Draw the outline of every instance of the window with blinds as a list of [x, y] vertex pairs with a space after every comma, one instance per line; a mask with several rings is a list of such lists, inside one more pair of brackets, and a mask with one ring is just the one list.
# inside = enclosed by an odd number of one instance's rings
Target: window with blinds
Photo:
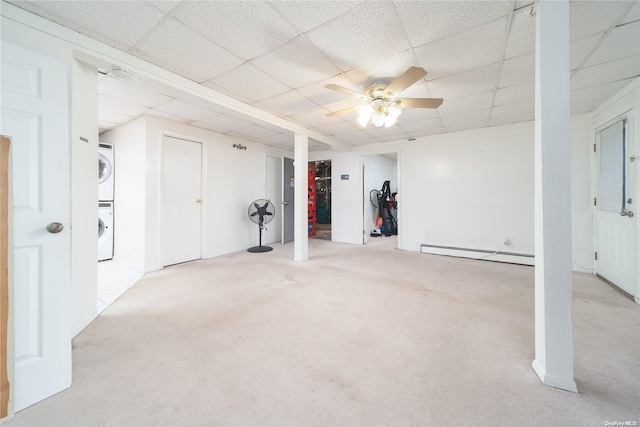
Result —
[[625, 208], [625, 132], [626, 120], [622, 119], [603, 129], [596, 134], [599, 141], [598, 157], [597, 194], [597, 207], [601, 210], [619, 213]]

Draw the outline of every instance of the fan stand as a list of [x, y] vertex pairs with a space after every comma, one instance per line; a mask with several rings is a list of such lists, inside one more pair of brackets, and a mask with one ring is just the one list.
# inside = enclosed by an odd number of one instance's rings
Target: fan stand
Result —
[[253, 253], [259, 253], [268, 252], [272, 250], [274, 248], [267, 246], [263, 246], [262, 243], [262, 231], [264, 227], [263, 223], [261, 220], [258, 225], [259, 225], [259, 246], [255, 246], [248, 249], [247, 251]]

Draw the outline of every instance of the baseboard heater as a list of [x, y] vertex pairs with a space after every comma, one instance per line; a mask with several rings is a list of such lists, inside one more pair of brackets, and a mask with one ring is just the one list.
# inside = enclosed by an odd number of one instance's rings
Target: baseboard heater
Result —
[[519, 264], [528, 265], [535, 265], [535, 260], [534, 255], [514, 253], [510, 252], [498, 252], [487, 250], [466, 248], [421, 244], [420, 249], [421, 253], [441, 255], [491, 261]]

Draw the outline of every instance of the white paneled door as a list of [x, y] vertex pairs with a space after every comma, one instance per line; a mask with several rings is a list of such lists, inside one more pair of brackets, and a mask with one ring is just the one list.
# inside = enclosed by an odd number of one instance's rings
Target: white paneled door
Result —
[[163, 262], [164, 266], [176, 264], [201, 258], [202, 157], [202, 145], [197, 142], [166, 136], [163, 143], [162, 197], [162, 240]]
[[595, 202], [596, 242], [596, 272], [629, 294], [637, 296], [636, 273], [637, 254], [636, 243], [636, 203], [634, 189], [633, 162], [630, 152], [629, 126], [626, 119], [621, 119], [597, 132], [596, 141], [596, 198]]
[[3, 42], [2, 49], [2, 116], [0, 133], [12, 137], [11, 162], [13, 233], [13, 316], [15, 331], [15, 382], [13, 386], [16, 412], [71, 386], [70, 287], [70, 205], [67, 68], [63, 63], [46, 56]]

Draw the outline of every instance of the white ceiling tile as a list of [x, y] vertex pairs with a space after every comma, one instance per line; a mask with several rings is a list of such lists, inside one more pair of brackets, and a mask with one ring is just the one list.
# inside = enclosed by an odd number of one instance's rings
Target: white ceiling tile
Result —
[[570, 1], [570, 29], [571, 39], [576, 39], [607, 30], [614, 25], [619, 18], [623, 15], [630, 6], [630, 2], [626, 1], [607, 1], [605, 7], [598, 1]]
[[490, 119], [489, 126], [495, 126], [507, 124], [518, 123], [532, 121], [535, 119], [535, 113], [527, 113], [523, 114], [513, 115], [503, 117], [495, 118]]
[[503, 105], [523, 101], [535, 98], [535, 82], [530, 82], [498, 89], [495, 96], [494, 105]]
[[404, 108], [399, 118], [398, 119], [398, 123], [407, 123], [411, 122], [427, 120], [438, 116], [438, 109], [414, 108]]
[[611, 61], [625, 57], [640, 54], [640, 21], [636, 21], [622, 26], [616, 27], [605, 39], [584, 65], [589, 66], [608, 61]]
[[408, 50], [392, 57], [382, 60], [348, 72], [343, 75], [359, 87], [358, 91], [362, 92], [375, 82], [381, 81], [388, 84], [404, 73], [412, 66], [419, 66], [412, 51]]
[[282, 145], [287, 144], [294, 144], [294, 137], [293, 133], [284, 132], [284, 133], [275, 134], [267, 136], [261, 139], [261, 141]]
[[261, 138], [271, 136], [279, 134], [278, 133], [260, 126], [255, 125], [251, 125], [240, 129], [237, 131], [242, 133], [242, 134], [250, 136], [252, 138]]
[[427, 129], [432, 129], [444, 126], [443, 125], [441, 119], [438, 117], [425, 120], [406, 123], [397, 123], [405, 132], [410, 133]]
[[[503, 44], [499, 41], [504, 39], [505, 35], [506, 17], [503, 17], [461, 33], [426, 44], [414, 50], [418, 62], [428, 73], [426, 77], [427, 81], [481, 67], [498, 61], [502, 58], [503, 50]], [[458, 52], [466, 52], [459, 55]]]
[[499, 106], [494, 106], [491, 112], [491, 119], [502, 117], [525, 114], [535, 114], [535, 99], [529, 99], [531, 100], [522, 101], [510, 104], [507, 104]]
[[189, 124], [195, 127], [197, 127], [213, 131], [219, 133], [223, 133], [229, 130], [230, 129], [226, 129], [204, 122], [201, 121], [197, 122], [190, 122]]
[[55, 19], [52, 14], [46, 17], [67, 26], [73, 28], [84, 34], [102, 41], [114, 40], [128, 47], [134, 46], [144, 35], [158, 24], [165, 16], [163, 12], [150, 5], [140, 1], [132, 1], [122, 2], [113, 7], [113, 3], [108, 1], [39, 1], [31, 3], [63, 19]]
[[[203, 85], [215, 88], [221, 87], [225, 88], [224, 92], [233, 96], [238, 96], [253, 101], [258, 101], [290, 90], [290, 88], [268, 75], [249, 63], [245, 63], [219, 76], [208, 82]], [[216, 86], [211, 86], [212, 82]]]
[[330, 112], [325, 109], [320, 109], [306, 113], [290, 116], [295, 121], [311, 127], [320, 126], [335, 123], [335, 117], [329, 117], [326, 115]]
[[527, 6], [532, 6], [534, 2], [533, 0], [516, 0], [514, 6], [514, 10], [518, 10]]
[[376, 138], [377, 142], [388, 142], [403, 141], [407, 140], [410, 136], [409, 134], [405, 133], [399, 133], [395, 134], [391, 134], [383, 135], [379, 136]]
[[305, 37], [298, 37], [285, 45], [253, 60], [252, 62], [256, 67], [292, 88], [296, 88], [318, 82], [340, 73], [340, 69], [334, 64], [313, 44]]
[[161, 111], [154, 109], [152, 109], [147, 112], [147, 114], [153, 116], [167, 120], [180, 123], [185, 123], [189, 122], [189, 119], [171, 114]]
[[308, 34], [309, 39], [328, 55], [330, 55], [330, 59], [344, 71], [348, 71], [399, 53], [408, 50], [410, 46], [391, 2], [367, 2], [355, 8], [322, 26], [315, 29]]
[[175, 68], [199, 77], [201, 81], [208, 80], [238, 65], [242, 62], [239, 58], [225, 51], [213, 43], [196, 33], [190, 30], [176, 20], [172, 19], [164, 22], [144, 39], [137, 47], [137, 49], [157, 59], [160, 63], [167, 64]]
[[175, 7], [181, 3], [179, 0], [145, 0], [149, 2], [148, 3], [152, 4], [165, 12], [169, 12], [173, 10]]
[[635, 1], [633, 6], [625, 16], [619, 25], [620, 25], [635, 21], [640, 20], [640, 2], [636, 1]]
[[493, 90], [495, 85], [499, 64], [497, 63], [488, 66], [430, 81], [427, 83], [432, 97], [443, 98], [445, 103], [447, 100]]
[[572, 104], [571, 107], [571, 114], [580, 114], [587, 113], [591, 112], [596, 108], [603, 102], [601, 101], [591, 101], [593, 102], [589, 102], [578, 104]]
[[364, 2], [362, 1], [275, 1], [269, 2], [277, 9], [302, 32], [306, 32], [334, 18]]
[[220, 45], [230, 52], [246, 60], [256, 57], [286, 43], [298, 35], [298, 31], [287, 23], [270, 7], [265, 2], [251, 1], [190, 1], [174, 15], [197, 32]]
[[442, 117], [442, 121], [447, 129], [451, 126], [466, 123], [472, 123], [482, 121], [486, 121], [489, 119], [490, 109], [486, 107], [486, 109], [479, 110], [450, 116]]
[[503, 66], [499, 82], [499, 88], [506, 87], [518, 84], [534, 81], [535, 79], [535, 54], [529, 54], [505, 60]]
[[150, 108], [148, 107], [136, 104], [99, 94], [98, 99], [98, 106], [99, 110], [115, 112], [123, 114], [134, 117], [142, 114]]
[[100, 110], [98, 116], [98, 121], [120, 124], [127, 122], [134, 117], [128, 115], [115, 112]]
[[467, 97], [460, 98], [444, 101], [442, 105], [437, 110], [441, 116], [447, 116], [477, 110], [490, 108], [493, 100], [493, 91], [489, 91]]
[[477, 1], [473, 2], [463, 1], [399, 1], [394, 3], [411, 44], [414, 47], [467, 30], [497, 18], [508, 14], [512, 3], [508, 1]]
[[635, 79], [627, 79], [596, 86], [590, 87], [571, 91], [571, 104], [574, 105], [595, 101], [603, 101], [611, 97], [621, 89], [633, 81]]
[[320, 106], [295, 91], [290, 91], [264, 100], [259, 103], [278, 112], [282, 116], [289, 116], [303, 113], [318, 109]]
[[475, 122], [467, 122], [446, 126], [446, 132], [455, 132], [467, 130], [472, 129], [477, 129], [486, 127], [488, 122], [485, 120], [481, 121]]
[[155, 108], [155, 110], [181, 117], [188, 119], [191, 121], [201, 121], [214, 116], [218, 115], [218, 113], [193, 105], [177, 99], [172, 100]]
[[335, 138], [352, 145], [361, 145], [376, 142], [375, 138], [365, 132], [364, 129], [360, 129], [360, 130], [353, 132], [343, 134]]
[[228, 135], [237, 138], [245, 140], [252, 140], [253, 138], [249, 135], [242, 133], [242, 131], [240, 130], [231, 130], [233, 131], [229, 131], [225, 132], [225, 135]]
[[368, 134], [372, 136], [380, 141], [385, 141], [403, 139], [408, 138], [407, 133], [400, 127], [395, 125], [388, 128], [383, 126], [379, 127], [374, 126], [370, 124], [363, 130]]
[[215, 127], [227, 130], [235, 130], [243, 128], [248, 126], [247, 122], [237, 118], [224, 114], [222, 114], [203, 120], [202, 122]]
[[446, 133], [447, 129], [443, 127], [437, 127], [435, 128], [425, 129], [418, 131], [409, 132], [409, 137], [412, 138], [416, 138], [433, 135], [442, 134]]
[[334, 123], [326, 125], [318, 126], [317, 129], [326, 134], [331, 135], [338, 135], [353, 132], [359, 129], [359, 125], [355, 122], [349, 122], [333, 116]]
[[535, 52], [536, 22], [536, 16], [531, 14], [531, 7], [526, 7], [514, 12], [508, 40], [504, 58], [509, 58]]
[[313, 100], [320, 105], [326, 106], [337, 103], [341, 103], [350, 99], [357, 101], [355, 98], [351, 98], [344, 94], [323, 87], [328, 84], [334, 84], [339, 85], [360, 93], [364, 92], [364, 87], [359, 87], [348, 80], [342, 75], [338, 75], [326, 80], [299, 88], [297, 92], [308, 98]]
[[574, 70], [582, 64], [585, 60], [594, 50], [604, 35], [604, 33], [599, 33], [580, 39], [571, 41], [570, 46], [570, 69]]
[[601, 85], [601, 84], [640, 76], [640, 55], [633, 56], [610, 62], [600, 64], [590, 67], [580, 69], [571, 80], [571, 89], [575, 90], [591, 86]]
[[147, 107], [155, 107], [167, 102], [172, 99], [165, 95], [155, 92], [134, 84], [113, 78], [109, 78], [100, 82], [98, 90], [100, 94], [113, 98], [139, 105]]

